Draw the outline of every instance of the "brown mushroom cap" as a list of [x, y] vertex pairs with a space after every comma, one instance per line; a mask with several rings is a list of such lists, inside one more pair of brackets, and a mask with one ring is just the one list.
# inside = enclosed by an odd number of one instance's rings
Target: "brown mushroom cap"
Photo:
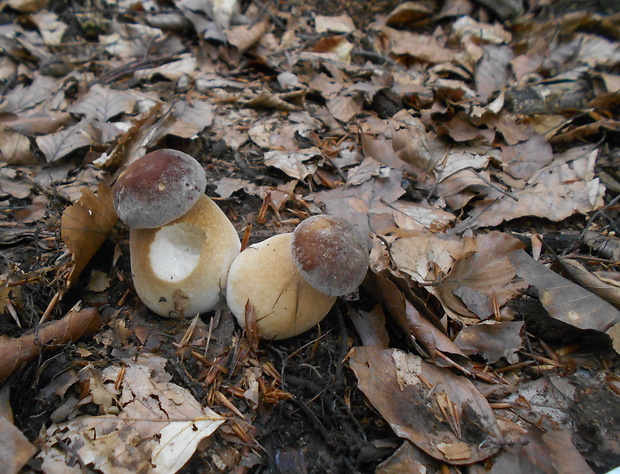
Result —
[[189, 211], [206, 189], [206, 176], [203, 167], [191, 156], [179, 151], [170, 149], [162, 149], [150, 153], [133, 162], [118, 179], [114, 187], [114, 206], [120, 218], [131, 228], [157, 228], [178, 218]]
[[303, 279], [294, 266], [291, 249], [292, 233], [286, 233], [274, 236], [247, 248], [236, 257], [230, 268], [226, 290], [226, 301], [229, 308], [241, 326], [245, 328], [245, 308], [248, 301], [253, 305], [257, 316], [257, 326], [260, 336], [266, 339], [283, 339], [299, 335], [319, 323], [328, 313], [337, 298], [319, 292]]
[[309, 218], [300, 223], [293, 233], [292, 244], [293, 260], [297, 269], [310, 285], [322, 293], [332, 296], [341, 296], [352, 292], [360, 285], [366, 274], [369, 264], [369, 256], [365, 240], [353, 225], [345, 219], [339, 217], [327, 215], [317, 215]]

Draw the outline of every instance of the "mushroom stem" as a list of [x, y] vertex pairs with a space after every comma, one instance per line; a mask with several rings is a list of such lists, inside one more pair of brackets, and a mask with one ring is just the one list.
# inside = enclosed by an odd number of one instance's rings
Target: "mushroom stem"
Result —
[[219, 302], [226, 286], [228, 271], [232, 262], [240, 250], [240, 242], [235, 228], [218, 206], [205, 195], [201, 195], [196, 203], [187, 213], [160, 228], [150, 229], [131, 228], [130, 233], [130, 247], [132, 274], [135, 288], [139, 297], [151, 310], [160, 315], [168, 317], [192, 317], [199, 313], [213, 310]]
[[246, 248], [233, 262], [229, 274], [226, 297], [229, 308], [241, 326], [245, 328], [245, 309], [248, 299], [256, 311], [258, 331], [261, 337], [267, 339], [285, 339], [302, 333], [319, 323], [328, 314], [337, 297], [324, 294], [311, 287], [297, 270], [294, 264], [291, 249], [292, 233], [287, 233], [274, 236], [264, 241]]

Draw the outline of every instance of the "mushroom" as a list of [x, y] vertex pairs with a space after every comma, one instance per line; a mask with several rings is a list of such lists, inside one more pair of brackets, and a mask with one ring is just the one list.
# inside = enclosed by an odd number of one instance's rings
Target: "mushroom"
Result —
[[205, 195], [206, 179], [204, 168], [192, 157], [177, 150], [163, 149], [148, 154], [129, 165], [114, 185], [114, 206], [119, 216], [130, 228], [130, 254], [133, 282], [139, 298], [154, 312], [165, 317], [189, 317], [214, 309], [219, 302], [224, 291], [230, 265], [240, 250], [240, 240], [233, 225], [217, 205]]
[[329, 312], [338, 296], [349, 294], [360, 285], [368, 270], [369, 260], [366, 242], [353, 225], [344, 219], [333, 216], [322, 215], [311, 217], [299, 224], [293, 233], [280, 234], [248, 247], [236, 257], [229, 271], [226, 294], [227, 305], [242, 327], [245, 327], [245, 310], [247, 301], [253, 306], [256, 313], [258, 333], [265, 339], [283, 339], [299, 335], [319, 323]]

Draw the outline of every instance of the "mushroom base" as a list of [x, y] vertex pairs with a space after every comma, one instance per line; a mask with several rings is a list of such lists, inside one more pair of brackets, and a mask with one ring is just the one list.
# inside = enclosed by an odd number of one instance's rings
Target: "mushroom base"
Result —
[[204, 195], [202, 195], [188, 213], [166, 225], [156, 229], [131, 229], [130, 234], [131, 263], [134, 286], [139, 297], [147, 307], [161, 316], [174, 318], [189, 317], [215, 309], [225, 289], [228, 271], [233, 260], [239, 254], [240, 242], [235, 229], [226, 216], [213, 201]]
[[294, 266], [291, 248], [292, 233], [277, 235], [245, 249], [234, 261], [229, 272], [226, 295], [226, 300], [229, 308], [241, 326], [245, 327], [245, 308], [248, 301], [253, 305], [257, 316], [257, 328], [261, 337], [267, 339], [283, 339], [299, 335], [319, 323], [328, 314], [337, 297], [328, 296], [316, 290], [306, 282]]

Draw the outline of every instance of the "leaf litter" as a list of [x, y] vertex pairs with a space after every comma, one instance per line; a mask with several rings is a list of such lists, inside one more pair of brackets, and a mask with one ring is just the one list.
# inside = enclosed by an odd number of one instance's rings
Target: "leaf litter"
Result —
[[[618, 168], [618, 11], [602, 2], [593, 13], [572, 2], [468, 2], [348, 2], [344, 4], [207, 1], [83, 3], [11, 0], [0, 38], [3, 94], [0, 104], [0, 240], [2, 247], [1, 295], [3, 406], [18, 412], [0, 417], [15, 448], [0, 454], [9, 472], [233, 472], [444, 472], [604, 472], [620, 465], [617, 437], [618, 357]], [[196, 156], [208, 172], [208, 191], [251, 243], [293, 229], [304, 217], [323, 212], [348, 218], [370, 239], [371, 269], [359, 292], [342, 300], [319, 327], [288, 342], [259, 342], [236, 327], [226, 307], [188, 322], [163, 321], [144, 308], [133, 291], [126, 230], [110, 207], [110, 185], [129, 163], [156, 148], [177, 148]]]

